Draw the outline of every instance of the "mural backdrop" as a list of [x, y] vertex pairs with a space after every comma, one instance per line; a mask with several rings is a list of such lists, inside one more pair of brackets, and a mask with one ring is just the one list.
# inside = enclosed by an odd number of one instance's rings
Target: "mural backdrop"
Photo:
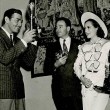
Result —
[[80, 40], [81, 42], [85, 42], [86, 38], [85, 39], [81, 23], [80, 22], [80, 18], [83, 12], [90, 11], [96, 14], [100, 17], [102, 18], [102, 19], [105, 23], [108, 29], [108, 40], [110, 37], [110, 0], [30, 0], [29, 3], [28, 5], [27, 3], [26, 21], [27, 21], [26, 26], [28, 28], [32, 27], [31, 26], [30, 24], [34, 25], [33, 26], [33, 28], [37, 28], [38, 30], [41, 29], [40, 34], [38, 31], [37, 41], [38, 39], [39, 48], [38, 46], [37, 58], [35, 62], [34, 69], [33, 73], [38, 75], [38, 73], [44, 73], [41, 75], [45, 75], [43, 69], [44, 64], [43, 66], [45, 60], [46, 48], [49, 43], [51, 43], [55, 42], [55, 32], [54, 34], [55, 23], [58, 17], [65, 17], [69, 19], [70, 19], [72, 26], [71, 33], [71, 37], [73, 37], [76, 39]]

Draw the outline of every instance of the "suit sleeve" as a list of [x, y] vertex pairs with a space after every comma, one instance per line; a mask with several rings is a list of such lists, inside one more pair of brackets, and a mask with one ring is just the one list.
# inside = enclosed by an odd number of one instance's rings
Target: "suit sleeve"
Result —
[[31, 69], [33, 66], [35, 61], [38, 48], [39, 47], [32, 44], [28, 44], [28, 46], [25, 52], [20, 55], [20, 59], [21, 65], [24, 69]]
[[22, 42], [22, 41], [19, 40], [13, 47], [9, 48], [7, 46], [7, 50], [5, 44], [6, 43], [2, 43], [4, 42], [0, 39], [0, 63], [5, 64], [3, 65], [7, 65], [11, 63], [11, 61], [12, 63], [14, 59], [15, 61], [16, 57], [17, 59], [19, 55], [24, 52], [26, 48]]

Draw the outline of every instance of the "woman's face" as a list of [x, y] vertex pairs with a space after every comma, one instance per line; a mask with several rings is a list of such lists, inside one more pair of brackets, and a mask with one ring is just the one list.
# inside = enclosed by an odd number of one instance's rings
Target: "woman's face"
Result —
[[87, 23], [86, 21], [84, 26], [85, 30], [85, 33], [88, 39], [89, 37], [90, 39], [97, 36], [97, 29], [99, 28], [95, 28], [92, 23], [91, 21], [87, 21]]

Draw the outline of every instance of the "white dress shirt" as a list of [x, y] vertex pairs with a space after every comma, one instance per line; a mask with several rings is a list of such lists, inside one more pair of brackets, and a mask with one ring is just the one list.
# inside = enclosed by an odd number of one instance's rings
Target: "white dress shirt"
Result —
[[[65, 43], [67, 47], [69, 53], [70, 48], [71, 40], [71, 38], [69, 36], [65, 39]], [[59, 39], [62, 50], [63, 50], [63, 43], [64, 39], [62, 38]]]

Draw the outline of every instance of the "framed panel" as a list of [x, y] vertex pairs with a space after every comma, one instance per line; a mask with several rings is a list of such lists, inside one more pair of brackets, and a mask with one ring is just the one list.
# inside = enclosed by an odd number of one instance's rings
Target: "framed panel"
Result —
[[48, 72], [44, 72], [44, 66], [46, 55], [46, 46], [44, 45], [40, 45], [42, 46], [38, 46], [38, 51], [37, 52], [35, 61], [33, 67], [31, 71], [31, 77], [33, 78], [37, 77], [51, 75], [46, 73]]

